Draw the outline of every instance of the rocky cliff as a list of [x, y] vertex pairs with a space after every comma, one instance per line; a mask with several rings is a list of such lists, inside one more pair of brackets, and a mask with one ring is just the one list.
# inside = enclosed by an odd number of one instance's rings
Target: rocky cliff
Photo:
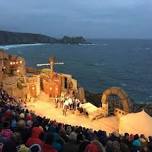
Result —
[[87, 43], [87, 42], [84, 38], [80, 36], [81, 37], [72, 37], [64, 36], [63, 38], [59, 39], [44, 35], [40, 34], [26, 33], [12, 32], [4, 31], [0, 31], [0, 45], [17, 44], [24, 44], [41, 43], [59, 43], [68, 44], [72, 44]]

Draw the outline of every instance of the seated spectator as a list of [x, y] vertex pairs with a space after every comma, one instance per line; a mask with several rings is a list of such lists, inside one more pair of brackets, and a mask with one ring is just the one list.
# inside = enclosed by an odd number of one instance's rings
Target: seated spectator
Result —
[[90, 142], [86, 140], [87, 141], [84, 141], [79, 145], [78, 152], [84, 152], [84, 151], [88, 144], [90, 144]]
[[25, 143], [26, 143], [27, 140], [30, 136], [31, 130], [30, 129], [26, 127], [26, 123], [25, 120], [19, 120], [17, 123], [17, 127], [16, 131], [20, 133], [21, 134], [22, 142]]
[[132, 142], [132, 151], [134, 152], [138, 152], [136, 151], [140, 150], [141, 146], [141, 142], [137, 133], [134, 137], [134, 140]]
[[112, 152], [112, 150], [113, 142], [110, 140], [108, 140], [105, 147], [106, 151], [107, 152]]
[[11, 129], [14, 131], [15, 130], [17, 126], [17, 122], [15, 118], [14, 117], [11, 121]]
[[72, 131], [69, 136], [69, 139], [72, 143], [76, 143], [77, 139], [77, 133], [74, 131]]
[[120, 143], [116, 140], [117, 141], [113, 141], [113, 147], [112, 145], [113, 152], [121, 152], [120, 149]]
[[23, 113], [22, 113], [19, 115], [20, 119], [24, 119], [25, 118], [25, 114]]
[[129, 135], [130, 134], [126, 133], [125, 133], [123, 138], [122, 136], [122, 142], [128, 145], [129, 146], [130, 146]]
[[30, 138], [27, 140], [26, 145], [28, 147], [29, 147], [34, 144], [37, 144], [41, 146], [42, 148], [43, 143], [41, 139], [40, 140], [40, 136], [43, 132], [43, 130], [42, 129], [38, 127], [34, 127], [32, 130], [32, 134]]
[[65, 143], [64, 139], [60, 136], [59, 135], [58, 133], [53, 133], [53, 137], [54, 135], [52, 146], [58, 151], [62, 151], [64, 143]]
[[19, 133], [15, 132], [12, 136], [11, 138], [5, 140], [5, 142], [3, 144], [2, 152], [16, 152], [18, 148], [16, 147], [20, 147], [21, 142], [21, 138]]
[[120, 151], [123, 152], [130, 152], [129, 146], [125, 143], [120, 143]]
[[22, 100], [20, 104], [17, 99], [8, 95], [7, 92], [0, 89], [0, 148], [0, 152], [104, 152], [106, 148], [106, 152], [152, 152], [152, 137], [150, 136], [148, 141], [144, 135], [140, 135], [140, 139], [138, 135], [130, 135], [126, 132], [124, 136], [121, 136], [117, 131], [107, 136], [106, 132], [101, 130], [97, 131], [79, 126], [73, 126], [66, 124], [56, 122], [55, 120], [51, 121], [45, 117], [38, 116], [33, 113], [30, 113], [22, 103]]
[[67, 136], [68, 134], [69, 136], [72, 130], [70, 125], [68, 125], [66, 129]]
[[29, 113], [28, 112], [25, 119], [28, 121], [28, 120], [32, 120], [32, 115]]
[[27, 120], [26, 123], [27, 128], [32, 128], [33, 124], [32, 120]]
[[148, 148], [148, 152], [152, 152], [152, 143], [148, 143], [148, 147], [147, 145]]
[[13, 133], [10, 128], [9, 122], [4, 122], [3, 125], [3, 127], [0, 133], [1, 135], [2, 136], [6, 138], [7, 139], [11, 138], [13, 134]]
[[79, 132], [77, 135], [77, 144], [79, 144], [83, 142], [84, 141], [84, 137], [82, 132]]
[[65, 141], [67, 142], [69, 138], [68, 139], [68, 135], [65, 130], [63, 126], [63, 124], [59, 129], [58, 134], [59, 132], [59, 134], [64, 140]]
[[4, 114], [5, 119], [9, 119], [7, 120], [11, 119], [12, 115], [12, 113], [10, 109], [8, 109]]
[[147, 145], [148, 141], [146, 137], [142, 134], [141, 134], [139, 139], [140, 141], [142, 146], [143, 146]]
[[105, 146], [107, 142], [108, 139], [107, 136], [106, 132], [104, 131], [99, 130], [96, 134], [97, 137], [100, 142]]
[[77, 134], [73, 131], [72, 131], [69, 136], [69, 140], [65, 143], [63, 148], [63, 152], [77, 152], [79, 147], [79, 144], [76, 143], [77, 139]]
[[58, 151], [54, 148], [53, 148], [52, 144], [54, 140], [54, 137], [52, 133], [47, 133], [46, 136], [45, 141], [43, 147], [43, 152], [56, 152]]
[[87, 145], [84, 151], [85, 152], [105, 152], [105, 150], [103, 146], [99, 141], [95, 140], [94, 140], [89, 144]]

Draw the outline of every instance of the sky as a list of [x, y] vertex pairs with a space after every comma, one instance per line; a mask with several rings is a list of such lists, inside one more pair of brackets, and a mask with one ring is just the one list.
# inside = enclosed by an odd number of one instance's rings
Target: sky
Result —
[[5, 30], [23, 32], [28, 32], [45, 34], [50, 36], [57, 37], [61, 37], [65, 35], [72, 36], [83, 36], [87, 38], [152, 38], [152, 0], [0, 0], [0, 30]]

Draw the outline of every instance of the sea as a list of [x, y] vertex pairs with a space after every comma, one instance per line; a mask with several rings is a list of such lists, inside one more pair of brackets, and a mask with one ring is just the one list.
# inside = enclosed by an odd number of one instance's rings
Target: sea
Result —
[[[152, 40], [132, 39], [89, 39], [90, 44], [34, 44], [10, 45], [4, 46], [0, 46], [0, 48], [4, 48], [9, 53], [18, 55], [24, 57], [26, 61], [26, 65], [36, 68], [36, 64], [41, 63], [47, 63], [50, 56], [55, 56], [58, 62], [64, 62], [64, 65], [55, 65], [55, 71], [70, 74], [72, 74], [74, 78], [78, 80], [80, 86], [84, 87], [87, 90], [94, 93], [102, 93], [106, 89], [113, 86], [117, 87], [121, 87], [135, 102], [139, 103], [152, 102]], [[40, 68], [46, 68], [45, 66]]]

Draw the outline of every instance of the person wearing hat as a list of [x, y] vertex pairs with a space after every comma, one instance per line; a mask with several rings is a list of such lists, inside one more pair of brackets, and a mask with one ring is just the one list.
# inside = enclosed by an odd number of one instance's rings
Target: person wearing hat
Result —
[[32, 132], [32, 133], [31, 137], [27, 140], [26, 145], [27, 146], [29, 147], [34, 144], [38, 144], [38, 145], [42, 146], [43, 144], [42, 140], [39, 138], [40, 136], [43, 132], [42, 128], [37, 127], [33, 127]]

